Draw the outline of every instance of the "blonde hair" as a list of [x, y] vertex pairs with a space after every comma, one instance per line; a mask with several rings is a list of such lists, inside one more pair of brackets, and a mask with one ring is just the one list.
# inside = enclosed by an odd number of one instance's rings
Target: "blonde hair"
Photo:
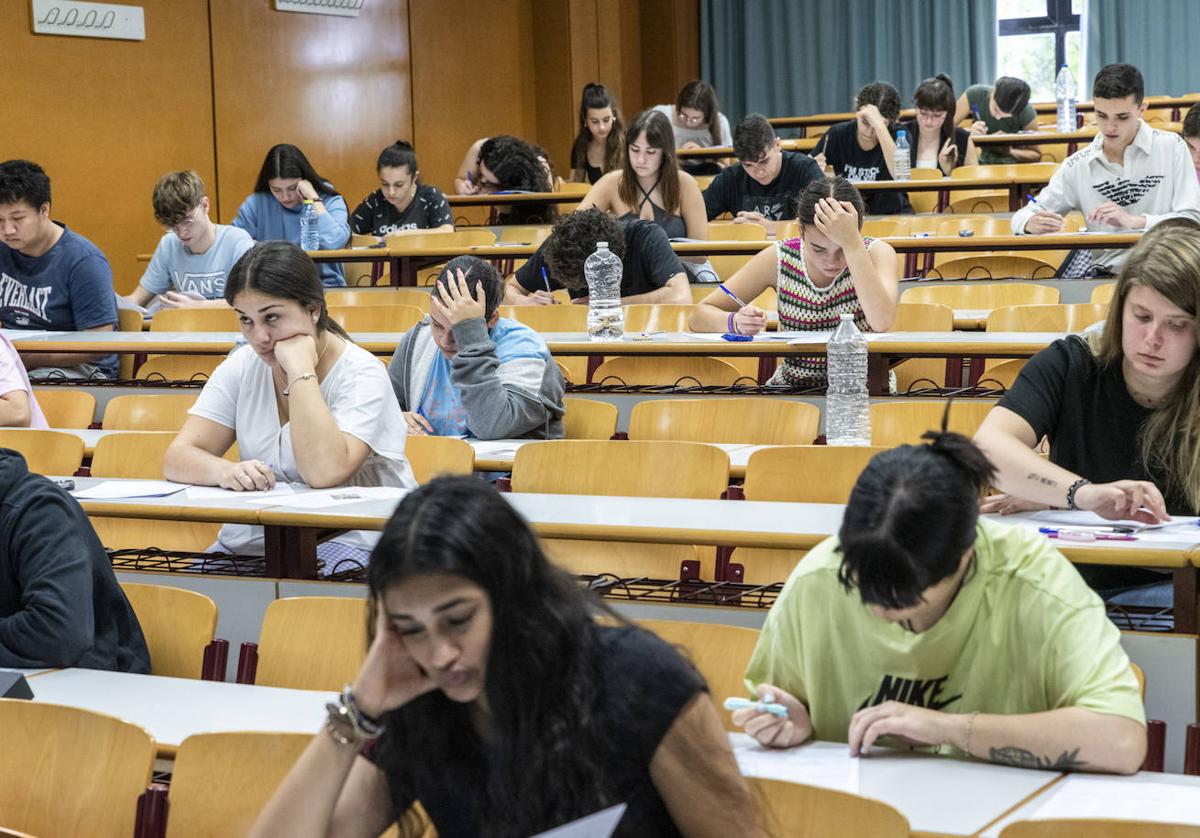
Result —
[[203, 181], [195, 171], [186, 170], [170, 172], [162, 176], [154, 188], [152, 202], [155, 217], [160, 225], [170, 228], [182, 222], [201, 202], [205, 195], [205, 189]]
[[[1200, 309], [1200, 237], [1190, 225], [1168, 225], [1152, 228], [1131, 251], [1121, 269], [1102, 335], [1092, 344], [1101, 365], [1120, 368], [1123, 361], [1123, 310], [1130, 290], [1141, 286], [1154, 291], [1195, 319]], [[1141, 461], [1148, 473], [1163, 474], [1168, 482], [1164, 493], [1180, 490], [1193, 510], [1200, 509], [1200, 352], [1196, 352], [1160, 408], [1153, 411], [1140, 430], [1138, 444]], [[1200, 321], [1193, 325], [1198, 347], [1200, 343]]]

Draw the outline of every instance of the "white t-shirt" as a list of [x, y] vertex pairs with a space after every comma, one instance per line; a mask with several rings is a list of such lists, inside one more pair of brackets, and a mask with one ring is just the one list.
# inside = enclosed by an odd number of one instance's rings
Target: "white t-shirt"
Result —
[[[351, 342], [320, 383], [320, 392], [340, 430], [359, 438], [372, 450], [360, 469], [343, 486], [390, 486], [415, 489], [416, 481], [403, 452], [407, 428], [384, 366], [374, 356]], [[290, 425], [280, 425], [270, 367], [247, 345], [232, 352], [216, 369], [189, 412], [234, 430], [242, 460], [256, 459], [270, 465], [279, 481], [292, 483], [303, 482], [292, 447]], [[217, 541], [232, 553], [263, 554], [262, 528], [243, 525], [224, 525]], [[378, 532], [351, 532], [335, 539], [352, 546], [370, 549], [378, 540]]]
[[675, 105], [666, 104], [653, 107], [668, 117], [673, 127], [677, 149], [687, 142], [694, 142], [703, 147], [711, 147], [715, 145], [732, 146], [733, 141], [729, 123], [727, 117], [722, 113], [718, 113], [718, 135], [721, 142], [713, 144], [712, 134], [708, 126], [701, 128], [690, 128], [680, 125], [675, 117]]

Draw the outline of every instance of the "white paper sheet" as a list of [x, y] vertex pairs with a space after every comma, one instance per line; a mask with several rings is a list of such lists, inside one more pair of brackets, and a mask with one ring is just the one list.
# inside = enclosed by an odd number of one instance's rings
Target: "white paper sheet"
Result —
[[814, 742], [790, 749], [773, 749], [763, 747], [747, 734], [731, 733], [730, 740], [741, 773], [746, 776], [780, 780], [858, 794], [860, 786], [859, 773], [860, 759], [850, 756], [848, 744], [843, 743]]
[[1063, 527], [1077, 527], [1081, 528], [1094, 527], [1128, 526], [1138, 531], [1147, 530], [1161, 530], [1178, 533], [1191, 531], [1200, 536], [1200, 530], [1197, 526], [1198, 519], [1194, 517], [1174, 516], [1169, 524], [1157, 525], [1148, 525], [1137, 521], [1105, 519], [1093, 512], [1080, 510], [1044, 510], [1031, 513], [1028, 517], [1044, 525], [1057, 525]]
[[1044, 803], [1030, 816], [1030, 820], [1094, 818], [1137, 820], [1195, 825], [1200, 825], [1200, 786], [1162, 782], [1071, 776], [1049, 792]]
[[259, 491], [237, 491], [211, 486], [190, 486], [186, 492], [187, 497], [192, 500], [211, 499], [254, 499], [275, 498], [294, 495], [295, 491], [291, 485], [284, 483], [277, 483], [272, 489]]
[[285, 498], [260, 496], [248, 498], [246, 502], [253, 505], [285, 506], [290, 509], [319, 509], [350, 504], [368, 500], [391, 499], [400, 500], [409, 490], [396, 487], [358, 487], [350, 486], [337, 488], [298, 493]]
[[610, 838], [615, 831], [618, 824], [627, 809], [626, 804], [620, 804], [609, 808], [548, 831], [540, 833], [532, 838]]
[[124, 480], [120, 481], [106, 481], [85, 489], [81, 489], [71, 493], [76, 499], [118, 499], [164, 497], [186, 489], [187, 485], [165, 481], [142, 480]]
[[517, 440], [478, 440], [470, 443], [475, 453], [476, 458], [483, 459], [510, 459], [515, 457], [516, 451], [528, 441]]

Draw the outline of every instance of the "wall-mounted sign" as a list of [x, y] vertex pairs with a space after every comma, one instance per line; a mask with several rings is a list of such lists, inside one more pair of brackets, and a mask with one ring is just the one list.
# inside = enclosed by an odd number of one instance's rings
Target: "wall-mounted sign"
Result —
[[275, 0], [275, 7], [277, 11], [297, 12], [315, 14], [352, 17], [357, 17], [364, 4], [365, 0]]
[[145, 40], [144, 12], [142, 7], [70, 0], [32, 0], [32, 25], [34, 34], [56, 35], [133, 40]]

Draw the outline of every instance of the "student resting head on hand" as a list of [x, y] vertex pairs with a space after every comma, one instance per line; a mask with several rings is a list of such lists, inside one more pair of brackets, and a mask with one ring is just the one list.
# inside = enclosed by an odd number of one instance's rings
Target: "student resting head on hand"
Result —
[[628, 804], [616, 835], [759, 835], [754, 808], [703, 680], [671, 646], [644, 630], [617, 621], [603, 626], [594, 619], [600, 608], [572, 577], [549, 563], [528, 524], [489, 485], [468, 476], [434, 479], [401, 501], [372, 556], [368, 579], [373, 616], [370, 648], [358, 677], [342, 696], [343, 711], [333, 704], [327, 730], [317, 735], [260, 816], [252, 836], [319, 834], [311, 824], [354, 824], [356, 834], [378, 834], [399, 819], [404, 834], [421, 834], [423, 825], [411, 806], [419, 802], [440, 834], [526, 837], [613, 805]]
[[926, 433], [929, 444], [901, 446], [875, 456], [855, 484], [837, 537], [822, 542], [797, 565], [768, 616], [746, 673], [747, 685], [760, 699], [785, 705], [786, 719], [751, 708], [736, 711], [732, 719], [765, 746], [792, 747], [811, 739], [847, 741], [853, 754], [867, 754], [875, 745], [920, 746], [1029, 768], [1134, 773], [1146, 752], [1145, 719], [1137, 682], [1103, 603], [1044, 535], [979, 518], [979, 497], [994, 473], [984, 454], [963, 436], [944, 431]]

